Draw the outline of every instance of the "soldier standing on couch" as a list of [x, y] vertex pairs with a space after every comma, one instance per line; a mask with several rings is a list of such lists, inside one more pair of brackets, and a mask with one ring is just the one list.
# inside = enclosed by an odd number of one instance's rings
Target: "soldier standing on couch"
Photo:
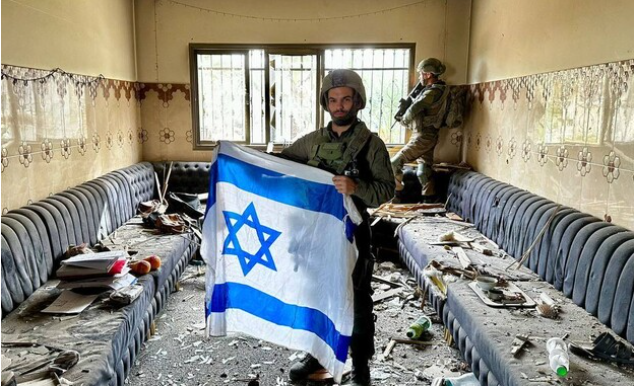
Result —
[[[364, 221], [357, 227], [354, 235], [359, 254], [358, 260], [353, 272], [354, 298], [354, 323], [350, 346], [353, 365], [352, 376], [349, 385], [364, 386], [371, 384], [369, 362], [374, 353], [374, 320], [371, 281], [374, 263], [370, 248], [371, 238], [367, 208], [376, 207], [391, 198], [394, 190], [394, 177], [391, 170], [389, 155], [383, 141], [377, 136], [371, 133], [364, 123], [357, 118], [358, 111], [364, 108], [366, 103], [365, 88], [359, 75], [353, 71], [340, 69], [330, 72], [323, 80], [320, 95], [320, 105], [330, 113], [332, 121], [326, 127], [304, 136], [282, 151], [283, 157], [327, 170], [335, 174], [333, 181], [338, 192], [351, 196]], [[302, 361], [293, 365], [289, 373], [291, 381], [303, 380], [322, 367], [314, 357], [307, 355]]]
[[413, 130], [412, 134], [408, 143], [391, 159], [391, 163], [396, 182], [395, 198], [392, 202], [400, 202], [400, 192], [405, 188], [402, 182], [404, 164], [418, 160], [417, 176], [422, 186], [422, 197], [428, 199], [436, 194], [435, 189], [432, 170], [434, 150], [438, 141], [438, 132], [443, 123], [446, 107], [446, 103], [449, 92], [449, 86], [438, 77], [445, 72], [446, 67], [437, 58], [429, 58], [420, 62], [417, 67], [420, 81], [423, 88], [400, 119], [401, 124]]

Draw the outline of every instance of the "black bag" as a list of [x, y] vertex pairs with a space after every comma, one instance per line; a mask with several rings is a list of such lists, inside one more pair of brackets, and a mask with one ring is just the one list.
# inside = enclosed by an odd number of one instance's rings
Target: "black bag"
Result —
[[168, 192], [167, 197], [168, 205], [168, 213], [172, 213], [176, 212], [185, 214], [193, 219], [197, 220], [204, 216], [203, 209], [197, 194], [176, 192]]

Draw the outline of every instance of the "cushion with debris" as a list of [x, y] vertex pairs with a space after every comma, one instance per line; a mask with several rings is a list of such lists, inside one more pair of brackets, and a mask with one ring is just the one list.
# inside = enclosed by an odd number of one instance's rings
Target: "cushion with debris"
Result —
[[[130, 220], [116, 231], [116, 235], [112, 234], [101, 242], [110, 249], [127, 249], [134, 259], [142, 259], [151, 255], [158, 255], [161, 259], [161, 267], [149, 273], [155, 278], [155, 285], [157, 289], [162, 289], [169, 278], [177, 271], [178, 277], [186, 265], [188, 260], [199, 244], [193, 232], [188, 232], [181, 234], [164, 233], [159, 230], [144, 228], [139, 216]], [[180, 267], [176, 271], [175, 267]]]
[[[108, 291], [104, 292], [89, 306], [80, 313], [72, 315], [57, 314], [53, 315], [41, 312], [55, 300], [61, 292], [56, 286], [57, 280], [49, 281], [35, 292], [13, 312], [2, 321], [2, 355], [12, 359], [11, 366], [7, 369], [14, 371], [18, 377], [23, 373], [32, 370], [34, 366], [60, 367], [59, 354], [71, 350], [78, 352], [79, 358], [77, 364], [66, 363], [70, 368], [61, 375], [67, 380], [79, 385], [113, 384], [119, 362], [128, 357], [128, 351], [133, 339], [140, 345], [145, 339], [145, 319], [155, 291], [154, 280], [147, 276], [138, 280], [139, 285], [143, 286], [143, 293], [131, 304], [124, 306], [113, 304], [108, 301]], [[130, 326], [138, 326], [136, 331], [129, 331]]]
[[[538, 299], [543, 291], [555, 300], [562, 310], [558, 319], [541, 318], [533, 308], [495, 308], [484, 305], [465, 281], [458, 281], [449, 285], [448, 295], [446, 307], [451, 310], [464, 333], [470, 340], [480, 356], [495, 375], [499, 382], [504, 385], [533, 385], [543, 383], [559, 383], [562, 379], [550, 369], [546, 341], [552, 337], [566, 337], [565, 342], [588, 340], [588, 336], [595, 336], [610, 330], [598, 320], [559, 292], [550, 284], [543, 282], [516, 282], [517, 286], [532, 299]], [[569, 353], [570, 361], [570, 371], [566, 379], [577, 384], [606, 385], [619, 385], [632, 384], [634, 380], [634, 367], [617, 367], [608, 363], [599, 362]], [[513, 342], [518, 335], [528, 336], [528, 343], [515, 357], [511, 354]]]

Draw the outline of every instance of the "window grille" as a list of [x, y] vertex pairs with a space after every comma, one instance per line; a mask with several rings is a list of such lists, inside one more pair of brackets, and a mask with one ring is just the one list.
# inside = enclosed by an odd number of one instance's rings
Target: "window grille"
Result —
[[222, 46], [191, 44], [190, 49], [193, 121], [194, 127], [194, 149], [203, 149], [213, 146], [217, 140], [228, 140], [247, 145], [264, 146], [269, 143], [287, 144], [329, 122], [331, 117], [320, 108], [318, 98], [323, 76], [334, 69], [345, 68], [354, 70], [362, 77], [366, 90], [367, 101], [365, 109], [359, 112], [359, 117], [388, 144], [404, 144], [405, 133], [401, 125], [394, 125], [393, 117], [398, 105], [398, 100], [409, 93], [413, 65], [412, 58], [413, 45], [378, 45], [374, 47], [288, 46]]

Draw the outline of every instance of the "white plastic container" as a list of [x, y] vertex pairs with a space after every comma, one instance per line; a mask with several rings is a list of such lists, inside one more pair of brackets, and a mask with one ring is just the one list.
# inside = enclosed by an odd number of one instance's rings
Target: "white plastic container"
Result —
[[552, 338], [547, 341], [547, 344], [546, 344], [549, 356], [549, 363], [552, 370], [559, 376], [564, 377], [568, 374], [569, 370], [569, 359], [567, 347], [566, 343], [560, 338]]
[[445, 386], [480, 386], [480, 384], [474, 373], [467, 373], [459, 377], [445, 378], [444, 383]]

